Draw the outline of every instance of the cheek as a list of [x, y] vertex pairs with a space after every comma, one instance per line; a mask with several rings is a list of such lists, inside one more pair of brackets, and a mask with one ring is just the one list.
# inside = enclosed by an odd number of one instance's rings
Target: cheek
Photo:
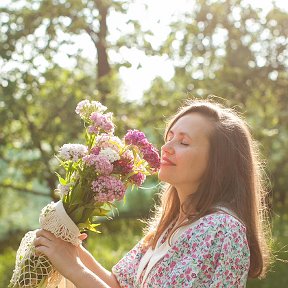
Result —
[[189, 162], [187, 163], [188, 169], [186, 170], [190, 171], [190, 173], [194, 174], [196, 178], [198, 178], [202, 177], [202, 176], [206, 170], [208, 162], [208, 160], [207, 153], [203, 153], [203, 151], [199, 151], [196, 153], [192, 153], [194, 154], [189, 156], [191, 157], [187, 157], [183, 159], [187, 161], [189, 158]]
[[208, 157], [207, 153], [199, 153], [197, 157], [197, 159], [195, 159], [195, 162], [198, 167], [198, 172], [200, 175], [198, 176], [202, 176], [206, 170], [208, 165]]

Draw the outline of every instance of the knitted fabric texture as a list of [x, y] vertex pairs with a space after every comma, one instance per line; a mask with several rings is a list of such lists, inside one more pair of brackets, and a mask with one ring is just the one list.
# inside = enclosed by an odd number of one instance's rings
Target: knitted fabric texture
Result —
[[[21, 242], [16, 255], [16, 263], [10, 283], [9, 287], [14, 288], [56, 288], [61, 281], [62, 276], [52, 265], [51, 263], [45, 255], [36, 255], [33, 242], [35, 239], [37, 230], [27, 232]], [[61, 201], [55, 203], [52, 202], [43, 208], [39, 219], [41, 228], [49, 231], [62, 240], [69, 242], [76, 246], [78, 246], [81, 242], [78, 238], [80, 232], [78, 228], [75, 224], [69, 217], [66, 212]]]

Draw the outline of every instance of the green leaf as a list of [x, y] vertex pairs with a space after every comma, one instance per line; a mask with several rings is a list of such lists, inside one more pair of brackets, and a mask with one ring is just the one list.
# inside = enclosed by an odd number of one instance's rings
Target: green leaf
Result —
[[66, 179], [65, 179], [57, 172], [54, 173], [56, 174], [61, 185], [66, 185], [67, 183]]

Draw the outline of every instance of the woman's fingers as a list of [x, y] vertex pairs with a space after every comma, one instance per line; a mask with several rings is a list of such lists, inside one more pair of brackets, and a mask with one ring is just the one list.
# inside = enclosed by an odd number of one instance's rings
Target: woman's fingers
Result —
[[83, 241], [84, 240], [89, 236], [85, 233], [83, 233], [78, 237], [79, 239], [79, 240]]
[[52, 241], [44, 237], [40, 236], [40, 237], [35, 238], [34, 242], [34, 246], [36, 247], [40, 246], [44, 246], [49, 247], [49, 245]]
[[39, 229], [38, 231], [37, 229], [36, 236], [37, 238], [42, 237], [44, 237], [51, 241], [54, 241], [52, 240], [56, 238], [55, 237], [52, 233], [48, 231], [43, 229]]
[[36, 248], [35, 246], [36, 255], [38, 256], [42, 254], [46, 255], [45, 256], [49, 257], [49, 248], [45, 246], [37, 246]]

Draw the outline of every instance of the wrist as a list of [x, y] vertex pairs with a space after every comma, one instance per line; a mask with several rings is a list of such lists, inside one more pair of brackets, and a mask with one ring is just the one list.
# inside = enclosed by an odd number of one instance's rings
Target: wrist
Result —
[[110, 287], [100, 278], [86, 267], [83, 263], [79, 263], [78, 267], [74, 269], [73, 270], [70, 275], [72, 276], [68, 279], [78, 288], [96, 288], [94, 287], [102, 288], [106, 288]]
[[77, 262], [69, 269], [69, 273], [66, 277], [64, 274], [64, 276], [76, 285], [76, 280], [78, 283], [78, 279], [82, 279], [82, 277], [84, 277], [87, 268], [85, 266], [80, 260], [81, 259], [77, 259]]

